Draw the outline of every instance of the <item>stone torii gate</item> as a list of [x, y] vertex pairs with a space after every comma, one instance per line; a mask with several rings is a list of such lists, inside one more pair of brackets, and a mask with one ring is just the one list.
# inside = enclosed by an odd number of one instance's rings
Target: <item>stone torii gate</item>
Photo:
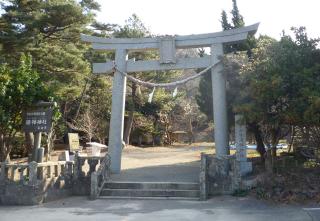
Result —
[[[232, 44], [246, 40], [249, 34], [253, 34], [258, 30], [259, 23], [253, 25], [235, 29], [215, 33], [181, 36], [167, 36], [151, 38], [103, 38], [85, 35], [81, 35], [81, 39], [85, 42], [92, 43], [93, 50], [115, 51], [115, 61], [103, 63], [93, 63], [93, 74], [101, 74], [113, 72], [116, 66], [113, 82], [111, 118], [109, 133], [109, 152], [111, 159], [111, 173], [120, 173], [121, 169], [121, 160], [123, 136], [126, 83], [126, 77], [123, 73], [150, 71], [160, 70], [159, 71], [179, 69], [191, 69], [204, 68], [215, 65], [212, 71], [213, 104], [215, 129], [214, 132], [216, 151], [216, 156], [224, 156], [229, 154], [226, 99], [226, 81], [225, 77], [221, 72], [223, 67], [219, 60], [223, 54], [223, 44]], [[176, 49], [211, 47], [211, 56], [206, 56], [199, 58], [176, 58]], [[142, 51], [144, 50], [159, 50], [160, 54], [160, 60], [136, 61], [127, 59], [128, 51]]]

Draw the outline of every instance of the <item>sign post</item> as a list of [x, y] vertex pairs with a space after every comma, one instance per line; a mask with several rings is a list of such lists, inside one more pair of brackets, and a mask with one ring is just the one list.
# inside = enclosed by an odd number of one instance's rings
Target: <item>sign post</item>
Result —
[[52, 125], [52, 118], [53, 110], [52, 108], [55, 104], [55, 102], [38, 102], [34, 107], [26, 111], [24, 115], [23, 124], [23, 128], [25, 132], [30, 132], [34, 133], [34, 147], [31, 160], [37, 162], [41, 162], [43, 159], [43, 150], [40, 150], [41, 142], [41, 138], [42, 132], [50, 133]]
[[68, 150], [65, 151], [65, 160], [68, 161], [72, 161], [74, 160], [74, 156], [81, 150], [80, 145], [79, 137], [78, 133], [68, 133], [68, 142], [69, 146]]
[[79, 137], [78, 133], [68, 133], [68, 137], [69, 151], [71, 152], [75, 152], [80, 150], [80, 146]]

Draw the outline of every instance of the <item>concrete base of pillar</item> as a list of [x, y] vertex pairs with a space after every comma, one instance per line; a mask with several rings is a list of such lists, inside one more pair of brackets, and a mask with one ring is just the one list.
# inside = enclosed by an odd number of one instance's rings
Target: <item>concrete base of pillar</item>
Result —
[[[208, 155], [203, 154], [201, 160], [205, 159], [206, 166], [201, 166], [206, 169], [203, 171], [206, 175], [206, 185], [205, 189], [209, 195], [232, 194], [237, 190], [244, 189], [251, 189], [254, 185], [248, 184], [247, 175], [252, 172], [252, 162], [242, 161], [237, 160], [236, 155], [229, 155], [224, 156]], [[205, 162], [201, 162], [202, 164]]]
[[221, 156], [212, 155], [208, 157], [207, 161], [208, 165], [208, 173], [207, 171], [208, 177], [208, 189], [209, 195], [231, 194], [232, 194], [233, 190], [233, 185], [232, 183], [233, 181], [230, 173], [231, 163], [234, 157], [229, 155]]

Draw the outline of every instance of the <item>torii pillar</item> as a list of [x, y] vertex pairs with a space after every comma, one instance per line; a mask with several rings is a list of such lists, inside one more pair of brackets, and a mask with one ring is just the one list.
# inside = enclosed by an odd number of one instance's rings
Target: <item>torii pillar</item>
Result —
[[[228, 134], [227, 112], [226, 95], [226, 80], [225, 76], [222, 72], [223, 70], [223, 66], [221, 62], [215, 67], [217, 68], [212, 69], [211, 75], [212, 83], [213, 110], [214, 128], [215, 150], [217, 156], [222, 156], [229, 155]], [[221, 59], [224, 54], [223, 49], [223, 44], [212, 44], [211, 47], [211, 58], [213, 64], [217, 62]]]
[[126, 71], [127, 53], [127, 49], [117, 49], [115, 56], [115, 63], [117, 67], [118, 71], [115, 72], [113, 81], [112, 94], [112, 100], [111, 117], [110, 121], [108, 151], [111, 160], [110, 169], [112, 173], [120, 173], [121, 169], [121, 157], [123, 142], [124, 115], [125, 109], [126, 82], [126, 77], [122, 75], [119, 71], [127, 72]]

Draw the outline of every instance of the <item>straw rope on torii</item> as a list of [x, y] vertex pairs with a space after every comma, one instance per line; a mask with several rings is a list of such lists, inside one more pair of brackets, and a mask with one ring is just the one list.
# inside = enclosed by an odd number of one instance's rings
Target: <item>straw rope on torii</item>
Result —
[[217, 62], [217, 63], [211, 65], [200, 72], [186, 78], [174, 82], [166, 83], [155, 83], [143, 81], [132, 76], [127, 74], [127, 73], [120, 71], [115, 65], [114, 70], [120, 73], [128, 79], [133, 82], [139, 85], [151, 88], [161, 87], [164, 88], [174, 88], [178, 86], [186, 83], [201, 76], [206, 73], [208, 73], [206, 72], [221, 62]]

